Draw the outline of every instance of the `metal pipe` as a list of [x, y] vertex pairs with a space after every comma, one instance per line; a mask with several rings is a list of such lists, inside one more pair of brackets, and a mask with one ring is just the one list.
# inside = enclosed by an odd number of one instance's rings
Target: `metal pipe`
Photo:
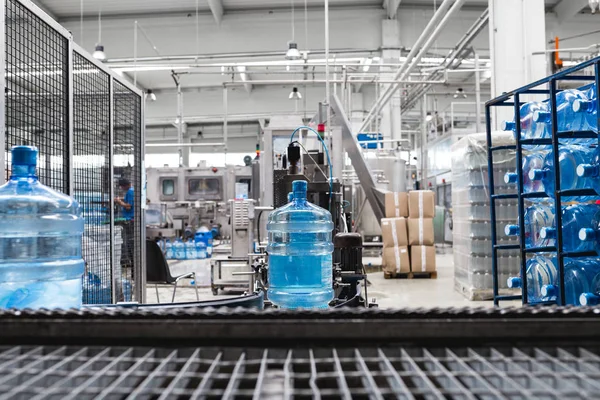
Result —
[[186, 147], [205, 147], [226, 146], [226, 143], [222, 142], [216, 142], [214, 143], [181, 143], [183, 144], [175, 143], [145, 143], [145, 147], [179, 147], [177, 148]]
[[482, 111], [481, 104], [481, 95], [480, 78], [480, 74], [478, 69], [479, 65], [479, 57], [478, 53], [475, 53], [475, 69], [477, 70], [475, 73], [476, 95], [476, 130], [478, 133], [482, 132], [481, 127], [481, 115]]
[[[393, 78], [397, 80], [404, 71], [406, 66], [410, 63], [417, 52], [421, 48], [422, 44], [429, 35], [433, 36], [431, 33], [437, 25], [439, 27], [438, 23], [450, 7], [454, 0], [444, 0], [423, 31], [415, 43], [407, 56], [406, 61], [398, 70]], [[398, 89], [390, 87], [385, 91], [384, 95], [379, 97], [375, 102], [364, 121], [359, 130], [360, 131], [364, 130], [368, 125], [375, 112], [381, 109], [383, 101], [387, 96], [387, 94]], [[447, 12], [446, 16], [451, 15], [453, 12]], [[462, 2], [463, 0], [456, 0]]]
[[223, 135], [225, 143], [225, 152], [227, 152], [228, 127], [228, 91], [227, 86], [224, 85], [223, 90], [223, 107], [224, 111], [223, 116]]

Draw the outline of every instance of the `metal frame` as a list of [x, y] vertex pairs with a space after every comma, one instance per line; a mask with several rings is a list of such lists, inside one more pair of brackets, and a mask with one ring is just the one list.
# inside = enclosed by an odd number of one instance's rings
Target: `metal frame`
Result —
[[[593, 189], [561, 190], [559, 154], [559, 139], [573, 139], [598, 138], [598, 134], [592, 131], [559, 132], [558, 127], [556, 95], [558, 93], [557, 82], [562, 80], [581, 81], [594, 81], [597, 88], [600, 87], [600, 56], [583, 63], [504, 94], [486, 103], [486, 132], [488, 152], [488, 166], [491, 220], [492, 264], [494, 305], [499, 305], [500, 301], [521, 299], [523, 304], [530, 304], [527, 294], [527, 255], [532, 253], [553, 252], [557, 254], [558, 270], [556, 285], [559, 289], [555, 303], [559, 305], [565, 305], [564, 262], [565, 257], [587, 257], [596, 255], [595, 252], [563, 252], [562, 209], [562, 197], [597, 195]], [[555, 192], [553, 196], [548, 196], [544, 193], [523, 193], [522, 149], [524, 145], [552, 145], [555, 172], [554, 177]], [[529, 198], [547, 198], [554, 200], [556, 232], [556, 245], [533, 248], [526, 248], [524, 234], [524, 199]], [[522, 139], [520, 122], [520, 96], [528, 94], [544, 94], [549, 95], [552, 123], [552, 139]], [[522, 294], [518, 296], [499, 296], [498, 280], [497, 255], [498, 250], [513, 250], [520, 249], [521, 261]], [[518, 199], [519, 221], [519, 245], [498, 245], [496, 234], [496, 207], [495, 200], [508, 198]], [[496, 150], [516, 149], [516, 167], [518, 178], [517, 194], [494, 194], [493, 162], [493, 155]], [[516, 145], [494, 146], [491, 125], [491, 107], [508, 106], [514, 108], [516, 141]], [[589, 67], [594, 67], [594, 75], [571, 75]], [[596, 96], [597, 105], [600, 109], [600, 97]], [[543, 85], [547, 85], [547, 89], [536, 89]], [[597, 120], [600, 124], [600, 115]]]
[[[110, 77], [110, 142], [109, 156], [110, 164], [110, 175], [113, 179], [114, 137], [113, 126], [114, 118], [112, 108], [113, 104], [113, 82], [117, 81], [140, 97], [141, 133], [140, 139], [141, 163], [142, 176], [144, 169], [144, 148], [145, 136], [143, 92], [90, 55], [85, 49], [75, 43], [71, 33], [37, 6], [30, 0], [15, 0], [67, 40], [68, 46], [67, 66], [68, 70], [67, 84], [68, 88], [68, 152], [67, 191], [69, 195], [73, 195], [74, 187], [73, 161], [74, 141], [74, 110], [73, 77], [73, 57], [76, 52]], [[136, 284], [135, 291], [136, 299], [140, 302], [145, 302], [145, 240], [141, 240], [141, 255], [140, 262], [136, 271]], [[2, 130], [0, 137], [0, 143], [4, 149], [6, 145], [6, 96], [0, 96], [0, 126]], [[114, 265], [114, 200], [114, 192], [111, 178], [110, 199], [111, 264]], [[4, 38], [6, 34], [6, 12], [7, 0], [0, 0], [0, 37]], [[6, 40], [0, 40], [0, 68], [6, 68]], [[144, 238], [144, 210], [145, 204], [141, 204], [142, 209], [141, 218], [137, 228], [140, 232], [140, 238]], [[111, 268], [112, 272], [112, 301], [116, 301], [116, 291], [114, 286], [115, 278], [115, 268]], [[0, 90], [4, 93], [6, 86], [6, 80], [4, 72], [0, 78]], [[5, 164], [5, 155], [3, 150], [0, 155], [0, 161]], [[1, 182], [5, 182], [3, 177]]]

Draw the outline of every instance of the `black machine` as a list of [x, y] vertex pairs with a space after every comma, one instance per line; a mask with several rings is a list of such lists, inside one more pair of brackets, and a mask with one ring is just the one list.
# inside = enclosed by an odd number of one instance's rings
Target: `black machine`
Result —
[[[309, 151], [302, 157], [301, 147], [297, 142], [293, 142], [288, 146], [287, 155], [283, 161], [284, 169], [274, 170], [274, 196], [273, 203], [276, 208], [283, 206], [288, 203], [288, 193], [292, 191], [292, 182], [298, 180], [308, 181], [307, 195], [310, 202], [330, 211], [334, 225], [334, 253], [332, 269], [334, 283], [335, 297], [330, 304], [331, 307], [373, 307], [377, 305], [373, 302], [369, 303], [367, 295], [367, 277], [362, 262], [362, 236], [357, 233], [342, 233], [350, 231], [351, 225], [351, 218], [343, 212], [343, 186], [339, 181], [335, 180], [330, 184], [327, 174], [328, 168], [324, 161], [324, 153], [317, 151]], [[261, 273], [259, 266], [254, 266], [255, 270], [262, 279], [266, 279], [266, 273]]]

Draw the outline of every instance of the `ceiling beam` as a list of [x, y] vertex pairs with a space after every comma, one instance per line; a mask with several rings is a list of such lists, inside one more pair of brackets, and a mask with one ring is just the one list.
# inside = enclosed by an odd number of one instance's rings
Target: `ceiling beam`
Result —
[[221, 23], [224, 11], [223, 7], [222, 0], [207, 0], [211, 11], [217, 24], [220, 25]]
[[58, 21], [58, 19], [56, 15], [40, 0], [32, 0], [33, 3], [44, 12], [53, 19], [57, 21]]
[[557, 17], [558, 22], [562, 23], [572, 18], [576, 15], [583, 9], [589, 6], [589, 0], [562, 0], [555, 6], [553, 10]]
[[401, 0], [384, 0], [383, 5], [384, 9], [386, 9], [387, 15], [389, 19], [395, 19], [397, 15], [399, 5], [400, 5]]

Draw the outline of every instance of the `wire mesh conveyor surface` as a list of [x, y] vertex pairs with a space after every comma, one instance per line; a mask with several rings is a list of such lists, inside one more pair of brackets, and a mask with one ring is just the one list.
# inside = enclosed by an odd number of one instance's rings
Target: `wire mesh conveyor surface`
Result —
[[326, 398], [337, 399], [539, 399], [593, 399], [600, 389], [600, 358], [598, 349], [573, 347], [569, 348], [502, 347], [456, 348], [376, 347], [293, 349], [192, 348], [173, 349], [144, 347], [74, 347], [25, 346], [21, 347], [0, 347], [0, 398], [79, 399], [103, 398], [172, 399], [194, 398], [213, 399], [227, 398], [252, 399]]

